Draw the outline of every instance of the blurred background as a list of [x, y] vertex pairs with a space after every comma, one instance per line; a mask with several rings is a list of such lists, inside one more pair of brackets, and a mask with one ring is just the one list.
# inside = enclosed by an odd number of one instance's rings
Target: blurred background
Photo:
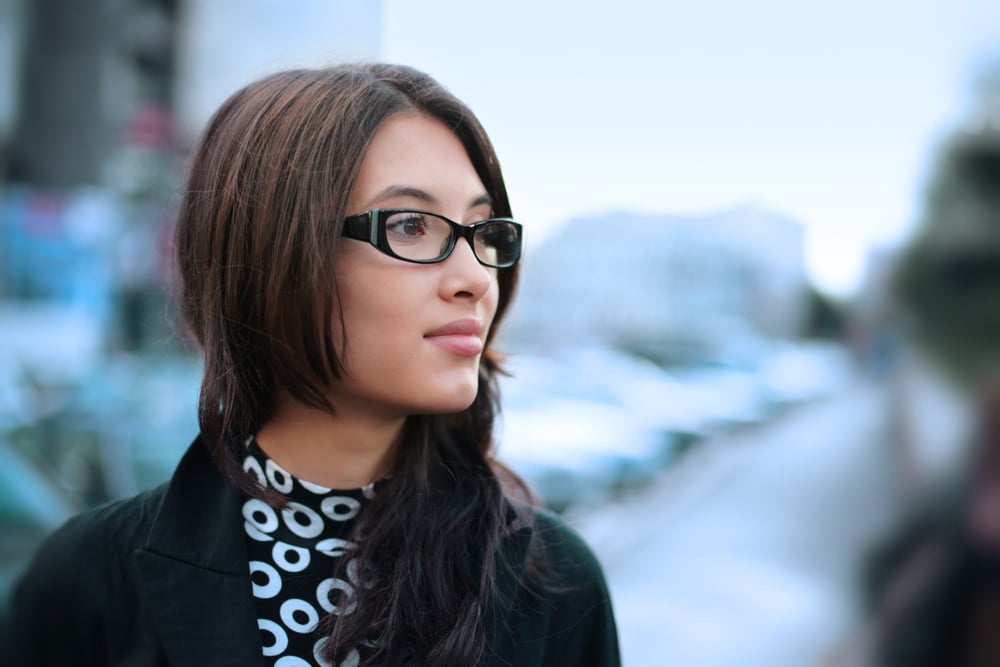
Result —
[[840, 2], [830, 7], [776, 0], [748, 3], [460, 2], [456, 0], [0, 0], [0, 597], [39, 541], [70, 514], [163, 482], [194, 435], [200, 364], [174, 318], [170, 248], [172, 221], [187, 157], [210, 113], [236, 88], [275, 69], [361, 59], [395, 60], [429, 71], [472, 106], [494, 139], [527, 241], [521, 293], [500, 335], [512, 375], [503, 381], [504, 415], [497, 427], [500, 454], [590, 541], [608, 570], [627, 665], [748, 666], [966, 664], [943, 655], [987, 655], [993, 644], [966, 628], [991, 614], [993, 573], [993, 545], [1000, 545], [1000, 467], [988, 444], [1000, 444], [997, 356], [1000, 324], [1000, 5], [994, 2]]

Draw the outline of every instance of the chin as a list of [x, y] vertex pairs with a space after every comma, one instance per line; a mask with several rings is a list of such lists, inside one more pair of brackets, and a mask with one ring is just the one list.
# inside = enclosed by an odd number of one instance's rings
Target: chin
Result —
[[414, 413], [425, 414], [451, 414], [463, 411], [472, 405], [475, 400], [477, 393], [477, 389], [475, 388], [470, 391], [456, 392], [450, 395], [437, 397], [431, 396], [427, 396], [425, 401], [420, 405], [415, 407]]

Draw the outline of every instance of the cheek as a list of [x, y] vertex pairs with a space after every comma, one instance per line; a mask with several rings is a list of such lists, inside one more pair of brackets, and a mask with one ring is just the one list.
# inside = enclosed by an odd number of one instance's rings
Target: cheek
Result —
[[487, 309], [487, 319], [492, 324], [497, 312], [499, 302], [500, 292], [499, 279], [495, 276], [487, 293], [484, 297], [484, 301]]
[[387, 343], [411, 337], [425, 325], [422, 318], [428, 299], [435, 293], [428, 272], [415, 270], [406, 265], [381, 255], [357, 257], [350, 255], [338, 264], [337, 279], [340, 311], [343, 317], [343, 331], [346, 335], [346, 348], [340, 331], [341, 327], [335, 311], [334, 340], [341, 346], [346, 359], [378, 342]]

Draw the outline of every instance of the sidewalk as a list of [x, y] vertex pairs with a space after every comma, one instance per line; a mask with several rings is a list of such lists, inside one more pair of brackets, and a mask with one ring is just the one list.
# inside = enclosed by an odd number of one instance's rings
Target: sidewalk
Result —
[[799, 409], [762, 428], [704, 443], [665, 475], [661, 483], [619, 503], [571, 515], [570, 520], [595, 549], [605, 566], [618, 616], [625, 665], [631, 667], [674, 665], [685, 667], [806, 667], [820, 664], [858, 620], [854, 591], [857, 561], [873, 539], [886, 529], [898, 510], [882, 393], [872, 385], [862, 384], [837, 397]]

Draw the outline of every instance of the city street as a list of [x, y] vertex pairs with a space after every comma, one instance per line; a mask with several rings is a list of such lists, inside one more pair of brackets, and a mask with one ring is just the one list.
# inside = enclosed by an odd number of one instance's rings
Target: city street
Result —
[[604, 564], [616, 607], [626, 667], [807, 667], [825, 665], [857, 623], [856, 568], [864, 551], [891, 523], [899, 508], [898, 480], [887, 430], [885, 399], [877, 388], [864, 382], [835, 397], [794, 410], [767, 425], [700, 444], [655, 485], [614, 504], [569, 515], [571, 521], [595, 549]]

